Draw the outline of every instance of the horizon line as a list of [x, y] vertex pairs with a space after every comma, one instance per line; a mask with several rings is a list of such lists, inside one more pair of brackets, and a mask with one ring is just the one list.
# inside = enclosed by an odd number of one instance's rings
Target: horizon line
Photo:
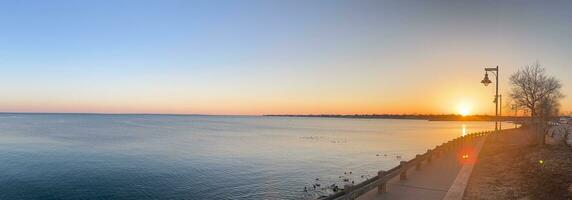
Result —
[[[42, 114], [46, 115], [53, 114], [58, 114], [81, 115], [161, 115], [184, 116], [377, 116], [385, 115], [388, 116], [460, 116], [464, 117], [479, 116], [495, 116], [488, 114], [475, 114], [471, 115], [463, 116], [459, 114], [451, 113], [447, 114], [443, 113], [439, 114], [427, 114], [409, 113], [393, 114], [389, 113], [377, 114], [212, 114], [190, 113], [118, 113], [96, 112], [4, 112], [0, 111], [0, 114], [36, 114], [40, 115]], [[508, 115], [504, 115], [502, 116], [512, 117]]]

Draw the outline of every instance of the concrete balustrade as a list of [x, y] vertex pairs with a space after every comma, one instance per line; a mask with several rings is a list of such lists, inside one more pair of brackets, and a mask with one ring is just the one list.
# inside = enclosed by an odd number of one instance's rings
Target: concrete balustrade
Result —
[[466, 145], [471, 144], [475, 144], [479, 138], [486, 136], [492, 132], [476, 132], [459, 137], [436, 146], [434, 149], [429, 149], [424, 155], [417, 154], [415, 158], [409, 161], [401, 161], [399, 166], [393, 168], [387, 171], [380, 170], [376, 177], [367, 180], [359, 184], [355, 185], [349, 184], [345, 185], [342, 191], [323, 199], [328, 200], [354, 199], [376, 187], [379, 194], [386, 193], [388, 189], [387, 186], [387, 182], [398, 175], [400, 180], [407, 180], [407, 171], [414, 166], [416, 170], [422, 170], [422, 167], [424, 160], [426, 164], [430, 164], [434, 159], [438, 159], [442, 154], [453, 151], [456, 151]]

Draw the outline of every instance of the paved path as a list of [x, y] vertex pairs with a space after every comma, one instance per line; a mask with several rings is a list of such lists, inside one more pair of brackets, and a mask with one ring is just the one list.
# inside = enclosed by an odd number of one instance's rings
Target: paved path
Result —
[[[407, 180], [399, 180], [398, 176], [389, 181], [387, 185], [387, 192], [379, 195], [376, 188], [358, 198], [360, 200], [381, 199], [418, 200], [439, 200], [443, 199], [452, 185], [461, 169], [465, 164], [461, 162], [471, 162], [474, 163], [474, 158], [465, 161], [461, 161], [460, 155], [470, 151], [469, 155], [474, 154], [474, 152], [478, 152], [475, 145], [466, 144], [466, 145], [458, 150], [452, 150], [443, 154], [439, 158], [434, 158], [432, 163], [423, 163], [421, 170], [417, 171], [414, 167], [408, 171]], [[476, 144], [483, 139], [478, 139]]]

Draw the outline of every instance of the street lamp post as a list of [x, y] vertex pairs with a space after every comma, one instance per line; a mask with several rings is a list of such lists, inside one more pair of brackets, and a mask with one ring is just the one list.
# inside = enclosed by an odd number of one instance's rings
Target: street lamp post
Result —
[[499, 124], [499, 130], [502, 130], [502, 104], [503, 106], [502, 101], [503, 103], [502, 99], [502, 95], [498, 95], [499, 97], [499, 102], [498, 106], [499, 112], [499, 118], [498, 122], [499, 120], [498, 126]]
[[514, 120], [515, 128], [517, 128], [517, 123], [518, 119], [517, 114], [518, 116], [518, 106], [519, 105], [516, 104], [512, 105], [512, 108], [515, 112], [514, 116]]
[[498, 88], [499, 83], [498, 78], [499, 80], [499, 67], [497, 66], [494, 68], [485, 68], [485, 76], [483, 80], [480, 82], [482, 83], [486, 86], [493, 82], [489, 79], [488, 74], [488, 72], [491, 72], [494, 76], [495, 74], [496, 82], [495, 80], [496, 88], [496, 92], [494, 101], [495, 105], [495, 131], [498, 131], [499, 129], [498, 116], [499, 118], [499, 96], [498, 91], [499, 93], [499, 86]]

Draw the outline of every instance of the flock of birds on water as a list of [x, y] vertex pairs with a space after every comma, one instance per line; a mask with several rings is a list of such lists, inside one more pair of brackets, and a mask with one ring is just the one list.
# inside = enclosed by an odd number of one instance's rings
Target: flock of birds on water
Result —
[[[357, 182], [363, 181], [372, 177], [366, 174], [366, 175], [355, 176], [355, 174], [351, 171], [347, 171], [342, 175], [340, 175], [336, 181], [332, 184], [328, 184], [324, 183], [326, 181], [316, 178], [313, 184], [309, 186], [304, 186], [303, 192], [313, 194], [314, 198], [317, 194], [321, 198], [328, 197], [324, 194], [336, 193], [343, 190], [343, 186], [348, 184], [353, 185]], [[321, 136], [303, 136], [298, 139], [305, 140], [317, 141], [324, 140], [328, 140], [332, 143], [348, 143], [347, 139], [342, 139], [332, 138]], [[389, 154], [385, 153], [383, 154], [377, 154], [374, 156], [379, 157], [388, 158], [392, 157], [398, 160], [402, 160], [402, 156], [398, 154]]]
[[328, 139], [328, 137], [320, 136], [301, 136], [303, 137], [299, 137], [299, 139], [304, 140], [320, 141], [321, 140], [328, 140], [331, 142], [329, 143], [339, 144], [343, 144], [348, 143], [348, 139], [342, 139], [336, 138]]
[[[330, 185], [322, 185], [320, 178], [318, 177], [319, 178], [315, 178], [315, 182], [310, 186], [305, 186], [303, 190], [303, 191], [307, 193], [312, 192], [331, 192], [335, 193], [344, 189], [342, 188], [336, 184], [335, 183]], [[343, 175], [339, 176], [337, 182], [342, 182], [345, 186], [345, 184], [349, 184], [353, 185], [357, 182], [355, 178], [351, 178], [354, 173], [351, 171], [346, 171]], [[385, 158], [389, 157], [393, 157], [398, 160], [401, 160], [402, 156], [398, 154], [376, 154], [376, 157], [381, 157], [381, 156]], [[370, 178], [371, 178], [371, 176], [366, 174], [367, 175], [360, 175], [361, 180], [366, 180]], [[322, 195], [321, 194], [320, 198], [323, 198], [328, 196]]]

